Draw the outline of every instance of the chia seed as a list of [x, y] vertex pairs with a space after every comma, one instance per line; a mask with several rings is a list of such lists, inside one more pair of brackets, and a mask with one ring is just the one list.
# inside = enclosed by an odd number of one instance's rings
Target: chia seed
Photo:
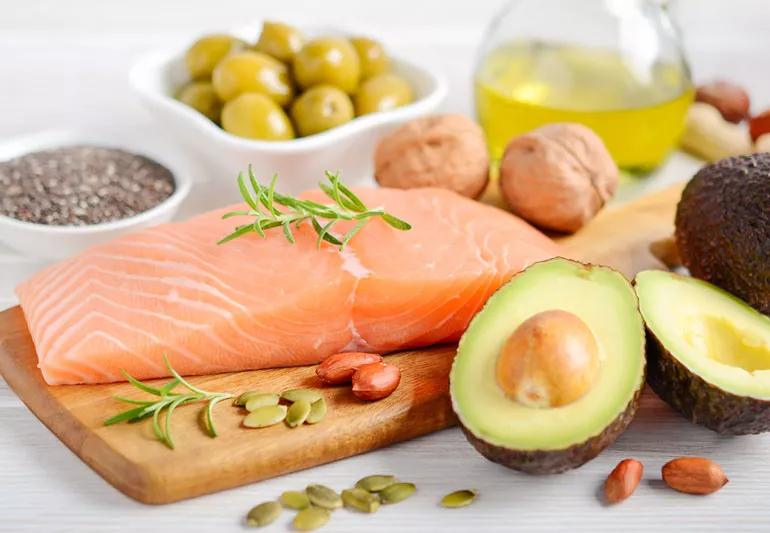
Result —
[[35, 152], [0, 163], [0, 214], [23, 221], [49, 225], [67, 225], [82, 226], [108, 222], [131, 217], [158, 205], [171, 196], [175, 189], [175, 179], [168, 169], [149, 158], [118, 149], [93, 146], [72, 146]]

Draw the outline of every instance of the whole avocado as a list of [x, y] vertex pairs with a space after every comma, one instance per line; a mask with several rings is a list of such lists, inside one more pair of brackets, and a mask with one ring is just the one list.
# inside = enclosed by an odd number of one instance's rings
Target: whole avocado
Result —
[[685, 187], [676, 212], [676, 241], [684, 264], [693, 276], [711, 282], [744, 300], [764, 314], [770, 314], [770, 153], [760, 153], [727, 158], [702, 168]]

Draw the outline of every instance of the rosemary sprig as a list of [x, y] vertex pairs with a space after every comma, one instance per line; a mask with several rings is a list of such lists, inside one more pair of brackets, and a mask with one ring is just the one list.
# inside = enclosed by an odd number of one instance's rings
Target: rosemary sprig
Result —
[[[254, 232], [265, 238], [265, 231], [280, 227], [289, 242], [295, 243], [292, 227], [296, 228], [305, 221], [309, 221], [318, 236], [317, 245], [325, 241], [343, 250], [345, 246], [362, 228], [372, 217], [380, 217], [385, 223], [398, 230], [411, 230], [410, 224], [386, 212], [381, 207], [368, 208], [356, 194], [341, 182], [337, 174], [326, 171], [325, 176], [328, 182], [319, 183], [320, 188], [333, 203], [324, 204], [283, 195], [275, 190], [277, 175], [273, 176], [269, 186], [264, 186], [257, 181], [250, 166], [248, 172], [248, 183], [241, 172], [237, 180], [240, 193], [250, 209], [227, 212], [224, 216], [225, 219], [238, 216], [249, 216], [255, 218], [254, 222], [237, 226], [234, 231], [220, 240], [217, 244], [222, 244], [248, 233]], [[333, 227], [340, 221], [356, 221], [355, 225], [343, 235], [338, 235], [332, 232]]]
[[[171, 449], [175, 447], [171, 431], [170, 423], [173, 412], [177, 407], [194, 402], [205, 401], [207, 406], [202, 410], [203, 426], [210, 437], [216, 437], [217, 433], [213, 420], [212, 412], [213, 408], [218, 402], [233, 397], [232, 393], [209, 392], [194, 386], [179, 375], [169, 362], [164, 354], [164, 363], [174, 378], [160, 388], [153, 387], [142, 382], [133, 377], [124, 370], [120, 370], [128, 381], [138, 389], [158, 397], [158, 400], [138, 400], [115, 395], [116, 400], [139, 406], [122, 412], [106, 420], [104, 425], [112, 425], [123, 421], [133, 423], [152, 416], [152, 428], [157, 439]], [[174, 388], [181, 383], [189, 392], [174, 392]], [[165, 410], [165, 419], [162, 425], [160, 418]]]

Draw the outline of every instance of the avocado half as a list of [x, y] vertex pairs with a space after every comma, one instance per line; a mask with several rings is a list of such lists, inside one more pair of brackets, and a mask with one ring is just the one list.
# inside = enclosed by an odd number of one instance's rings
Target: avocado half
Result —
[[[534, 474], [558, 473], [580, 466], [596, 456], [625, 430], [635, 414], [645, 375], [645, 342], [644, 329], [633, 288], [621, 274], [607, 267], [586, 265], [560, 257], [532, 265], [515, 276], [495, 293], [473, 320], [460, 341], [450, 376], [450, 391], [454, 410], [469, 441], [484, 457], [508, 467]], [[546, 408], [528, 407], [506, 396], [496, 380], [495, 368], [498, 356], [506, 340], [522, 322], [538, 313], [553, 309], [567, 310], [583, 320], [595, 337], [599, 350], [600, 368], [596, 380], [586, 394], [568, 405]]]
[[665, 401], [692, 421], [720, 433], [737, 435], [758, 433], [770, 430], [770, 318], [758, 312], [740, 299], [709, 283], [689, 277], [661, 271], [646, 271], [638, 274], [635, 283], [641, 312], [648, 329], [648, 381], [653, 390]]
[[677, 245], [684, 264], [693, 276], [717, 285], [744, 300], [763, 313], [770, 314], [770, 152], [728, 158], [703, 167], [686, 186], [677, 208], [675, 224]]

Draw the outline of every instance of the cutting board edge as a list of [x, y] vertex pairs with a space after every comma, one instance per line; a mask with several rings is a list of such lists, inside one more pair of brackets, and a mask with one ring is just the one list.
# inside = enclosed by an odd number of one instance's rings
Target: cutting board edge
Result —
[[[93, 470], [115, 488], [135, 499], [142, 502], [143, 489], [125, 481], [123, 476], [118, 476], [111, 468], [107, 469], [97, 468], [104, 459], [110, 465], [120, 464], [123, 471], [129, 470], [141, 474], [139, 478], [146, 477], [146, 471], [141, 465], [129, 460], [112, 448], [66, 409], [62, 405], [53, 395], [47, 387], [40, 388], [32, 382], [37, 378], [32, 374], [14, 371], [10, 367], [15, 359], [8, 348], [9, 338], [15, 332], [10, 332], [4, 327], [0, 332], [0, 374], [17, 396], [42, 424]], [[3, 318], [22, 312], [18, 305], [0, 312], [0, 324], [6, 324]], [[26, 394], [33, 390], [39, 394]], [[44, 416], [40, 413], [52, 413], [48, 416]]]
[[[119, 491], [139, 502], [152, 505], [161, 505], [241, 486], [365, 453], [369, 451], [445, 429], [456, 424], [448, 394], [437, 395], [404, 413], [402, 418], [391, 417], [377, 429], [376, 436], [370, 441], [357, 443], [355, 448], [339, 446], [333, 448], [334, 452], [323, 455], [309, 454], [292, 463], [275, 461], [267, 466], [254, 463], [245, 466], [246, 473], [234, 481], [233, 477], [212, 475], [219, 469], [211, 469], [211, 475], [192, 485], [180, 471], [164, 472], [151, 459], [146, 462], [131, 460], [102, 438], [66, 408], [52, 392], [53, 388], [45, 384], [36, 366], [18, 364], [12, 346], [19, 336], [30, 337], [25, 327], [20, 330], [19, 326], [25, 324], [20, 306], [15, 306], [0, 313], [0, 373], [14, 392], [39, 421], [97, 474]], [[353, 443], [355, 435], [351, 430], [335, 439]], [[404, 425], [400, 422], [407, 416], [423, 420], [421, 424]], [[429, 349], [442, 350], [441, 345]], [[30, 372], [26, 369], [33, 368], [37, 371]]]

